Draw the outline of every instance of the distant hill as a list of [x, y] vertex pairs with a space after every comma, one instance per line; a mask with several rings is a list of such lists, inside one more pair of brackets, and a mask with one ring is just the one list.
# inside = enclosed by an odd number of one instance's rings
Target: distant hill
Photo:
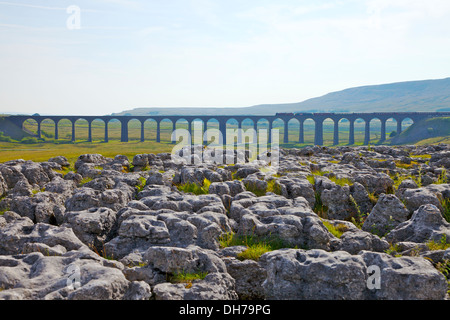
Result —
[[445, 79], [402, 82], [387, 84], [357, 87], [327, 94], [323, 96], [296, 103], [278, 104], [266, 104], [248, 107], [234, 108], [138, 108], [121, 112], [113, 115], [245, 115], [249, 114], [260, 115], [271, 115], [277, 112], [388, 112], [392, 111], [405, 112], [450, 111], [450, 77]]
[[424, 140], [433, 141], [447, 140], [450, 136], [450, 117], [444, 117], [440, 118], [432, 118], [423, 120], [413, 124], [404, 131], [399, 135], [393, 138], [390, 143], [394, 145], [405, 144], [414, 144]]

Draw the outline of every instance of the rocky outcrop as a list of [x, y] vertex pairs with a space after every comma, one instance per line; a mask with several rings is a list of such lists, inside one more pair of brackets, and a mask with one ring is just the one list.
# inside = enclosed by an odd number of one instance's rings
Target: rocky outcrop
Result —
[[[202, 152], [213, 152], [200, 146], [179, 152], [197, 163], [192, 164], [172, 159], [169, 153], [135, 155], [131, 160], [121, 154], [111, 159], [98, 154], [84, 154], [71, 164], [66, 157], [54, 157], [45, 162], [14, 160], [0, 164], [0, 299], [37, 299], [200, 300], [325, 299], [329, 300], [368, 299], [448, 299], [446, 272], [450, 255], [450, 225], [448, 213], [450, 198], [449, 176], [445, 170], [449, 146], [433, 147], [314, 147], [280, 150], [279, 167], [271, 167], [264, 153], [250, 163], [248, 153], [216, 154], [226, 160], [244, 159], [246, 163], [219, 165], [210, 161], [200, 163]], [[181, 191], [186, 184], [200, 186], [192, 192]]]
[[[445, 299], [447, 287], [445, 276], [435, 269], [431, 263], [422, 258], [403, 257], [395, 258], [385, 254], [365, 251], [357, 255], [351, 255], [346, 252], [338, 251], [330, 253], [322, 250], [302, 250], [286, 249], [265, 254], [261, 259], [267, 273], [267, 278], [263, 284], [266, 296], [270, 299], [301, 300], [310, 299], [337, 300], [389, 299], [393, 300], [400, 299], [412, 300], [433, 299]], [[376, 270], [375, 275], [372, 270]]]

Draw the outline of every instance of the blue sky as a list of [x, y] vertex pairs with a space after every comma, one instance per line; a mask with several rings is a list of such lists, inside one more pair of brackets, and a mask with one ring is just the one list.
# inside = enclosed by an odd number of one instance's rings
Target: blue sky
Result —
[[[404, 81], [445, 78], [450, 76], [450, 1], [446, 0], [271, 0], [147, 0], [14, 0], [0, 1], [0, 112], [56, 114], [108, 114], [138, 107], [212, 107], [239, 107], [267, 103], [297, 102], [350, 87]], [[80, 29], [67, 29], [67, 21], [72, 15], [65, 10], [72, 4], [80, 8]]]

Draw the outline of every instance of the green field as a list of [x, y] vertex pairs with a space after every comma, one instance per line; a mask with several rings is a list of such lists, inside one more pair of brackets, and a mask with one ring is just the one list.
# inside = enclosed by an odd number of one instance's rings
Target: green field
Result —
[[[0, 162], [16, 159], [39, 161], [45, 161], [54, 156], [62, 155], [71, 160], [76, 159], [79, 155], [87, 153], [99, 153], [108, 157], [113, 157], [118, 154], [126, 155], [131, 159], [135, 154], [148, 153], [170, 152], [174, 146], [171, 142], [172, 122], [161, 122], [161, 143], [156, 143], [156, 122], [152, 121], [145, 122], [144, 127], [145, 141], [141, 143], [141, 123], [137, 120], [130, 120], [128, 128], [129, 142], [120, 142], [121, 127], [119, 122], [109, 122], [108, 131], [109, 142], [105, 144], [105, 124], [101, 121], [93, 121], [92, 126], [92, 142], [88, 142], [88, 123], [84, 120], [76, 121], [76, 140], [72, 143], [72, 126], [69, 120], [61, 120], [58, 126], [59, 140], [54, 140], [55, 126], [52, 121], [44, 121], [41, 125], [41, 133], [42, 139], [38, 143], [26, 144], [15, 142], [0, 142]], [[304, 143], [299, 145], [299, 124], [296, 120], [289, 122], [289, 144], [283, 144], [284, 131], [282, 122], [274, 122], [273, 127], [280, 130], [280, 145], [289, 148], [298, 148], [314, 144], [314, 122], [310, 120], [304, 122]], [[332, 146], [333, 142], [333, 121], [325, 121], [323, 128], [324, 145]], [[343, 122], [339, 126], [339, 145], [348, 145], [349, 133], [349, 123]], [[371, 131], [370, 144], [377, 144], [380, 138], [381, 124], [375, 120], [371, 124]], [[355, 122], [355, 145], [362, 145], [364, 140], [364, 122]], [[33, 135], [37, 134], [37, 123], [30, 119], [24, 125], [24, 130]], [[387, 122], [387, 138], [389, 133], [396, 130], [396, 123]], [[256, 128], [263, 129], [268, 128], [268, 123], [260, 122]], [[180, 122], [176, 124], [176, 128], [188, 128], [187, 123]], [[210, 122], [207, 128], [218, 128], [218, 123]], [[230, 122], [227, 128], [237, 128], [237, 123]], [[243, 129], [253, 128], [252, 123], [244, 124]]]

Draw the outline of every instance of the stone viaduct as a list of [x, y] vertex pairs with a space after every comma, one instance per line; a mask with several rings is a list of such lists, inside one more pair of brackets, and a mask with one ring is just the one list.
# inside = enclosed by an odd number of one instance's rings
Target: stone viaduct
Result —
[[[168, 120], [172, 122], [172, 130], [175, 130], [176, 123], [180, 120], [184, 120], [188, 122], [189, 132], [192, 132], [192, 125], [194, 121], [202, 121], [205, 129], [209, 121], [216, 120], [219, 125], [219, 129], [222, 133], [226, 132], [228, 121], [233, 119], [238, 122], [238, 127], [242, 129], [242, 123], [246, 120], [252, 120], [255, 131], [259, 121], [266, 120], [268, 124], [269, 133], [275, 120], [283, 120], [285, 133], [287, 132], [289, 123], [292, 119], [296, 119], [300, 127], [298, 139], [295, 141], [289, 141], [289, 136], [284, 134], [283, 143], [295, 142], [304, 143], [304, 122], [309, 119], [313, 120], [315, 124], [315, 132], [314, 145], [323, 145], [323, 124], [325, 120], [330, 119], [334, 122], [334, 126], [333, 145], [339, 144], [339, 122], [345, 118], [349, 123], [349, 139], [348, 143], [351, 145], [355, 143], [355, 121], [359, 119], [365, 122], [364, 144], [367, 145], [370, 139], [370, 122], [377, 118], [381, 123], [381, 132], [380, 143], [386, 140], [386, 124], [387, 120], [392, 119], [396, 120], [398, 133], [402, 132], [402, 122], [406, 119], [411, 119], [414, 123], [426, 118], [435, 117], [450, 116], [450, 112], [403, 112], [399, 113], [295, 113], [278, 113], [274, 115], [261, 116], [251, 115], [227, 116], [220, 115], [214, 116], [197, 115], [187, 116], [180, 115], [176, 116], [87, 116], [46, 116], [34, 115], [28, 116], [24, 115], [8, 116], [8, 119], [19, 127], [23, 128], [25, 121], [32, 119], [37, 122], [37, 137], [41, 138], [41, 123], [45, 120], [52, 120], [55, 125], [55, 130], [54, 135], [56, 140], [59, 140], [58, 129], [58, 124], [61, 120], [66, 119], [72, 123], [72, 141], [76, 140], [76, 121], [83, 119], [88, 122], [88, 141], [92, 143], [92, 122], [95, 120], [102, 120], [105, 124], [104, 142], [108, 142], [108, 123], [113, 120], [121, 122], [121, 142], [128, 142], [129, 138], [128, 133], [128, 122], [134, 119], [139, 120], [141, 124], [141, 141], [145, 141], [144, 130], [144, 124], [146, 120], [154, 120], [156, 123], [156, 141], [161, 143], [161, 130], [160, 126], [161, 122]], [[227, 144], [226, 135], [224, 135], [224, 144]]]

